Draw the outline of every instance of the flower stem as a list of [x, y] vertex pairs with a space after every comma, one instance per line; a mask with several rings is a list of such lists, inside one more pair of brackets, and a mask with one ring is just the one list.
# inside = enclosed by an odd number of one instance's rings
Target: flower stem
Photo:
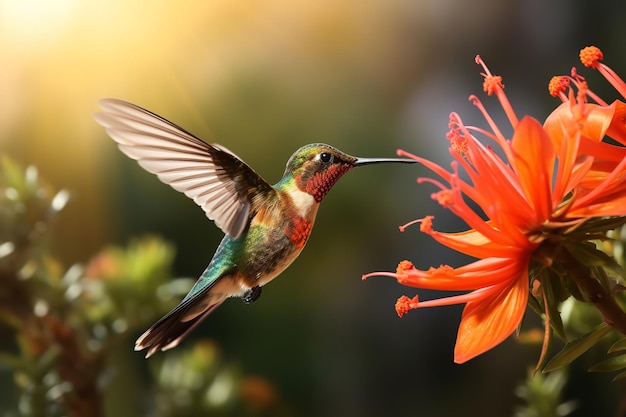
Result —
[[617, 303], [610, 292], [603, 287], [598, 280], [594, 279], [591, 275], [590, 270], [586, 267], [574, 256], [568, 250], [562, 250], [560, 254], [563, 261], [563, 265], [567, 265], [567, 269], [571, 277], [582, 291], [587, 295], [589, 302], [597, 308], [603, 316], [604, 322], [622, 333], [626, 335], [626, 314]]

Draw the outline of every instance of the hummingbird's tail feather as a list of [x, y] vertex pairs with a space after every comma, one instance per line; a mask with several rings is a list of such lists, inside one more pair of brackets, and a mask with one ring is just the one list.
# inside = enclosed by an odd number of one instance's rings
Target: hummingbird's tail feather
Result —
[[192, 303], [183, 303], [163, 317], [139, 337], [135, 344], [135, 351], [139, 351], [148, 348], [146, 358], [148, 358], [161, 349], [163, 351], [173, 348], [179, 344], [186, 336], [190, 332], [205, 318], [215, 310], [224, 301], [222, 300], [217, 303], [210, 306], [207, 310], [188, 320], [189, 310], [195, 307]]

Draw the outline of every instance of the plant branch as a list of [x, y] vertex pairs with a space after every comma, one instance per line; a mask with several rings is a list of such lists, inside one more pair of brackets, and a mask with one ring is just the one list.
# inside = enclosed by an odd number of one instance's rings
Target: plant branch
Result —
[[570, 275], [582, 292], [586, 294], [591, 304], [593, 305], [602, 313], [604, 321], [615, 329], [626, 335], [626, 312], [623, 311], [614, 299], [613, 295], [602, 286], [599, 281], [592, 277], [590, 270], [568, 251], [564, 249], [561, 251], [560, 256]]

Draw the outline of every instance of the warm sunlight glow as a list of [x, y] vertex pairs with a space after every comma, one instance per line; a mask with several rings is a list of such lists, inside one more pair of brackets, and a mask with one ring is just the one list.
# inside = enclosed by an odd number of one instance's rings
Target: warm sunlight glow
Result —
[[53, 1], [39, 0], [0, 0], [0, 17], [2, 21], [3, 35], [17, 42], [16, 46], [23, 47], [43, 46], [55, 39], [68, 28], [68, 24], [75, 10], [76, 0], [57, 0]]
[[[278, 136], [285, 126], [295, 126], [298, 122], [283, 120], [285, 109], [302, 109], [303, 118], [323, 118], [314, 113], [331, 111], [322, 103], [336, 102], [335, 95], [352, 101], [355, 88], [382, 91], [395, 87], [397, 68], [403, 67], [408, 55], [394, 48], [407, 32], [388, 29], [397, 25], [397, 18], [411, 12], [420, 20], [419, 7], [407, 6], [407, 10], [389, 9], [386, 2], [366, 2], [358, 7], [329, 0], [314, 2], [223, 0], [174, 2], [142, 0], [0, 0], [0, 50], [2, 54], [0, 69], [0, 148], [23, 162], [36, 164], [55, 183], [62, 184], [79, 196], [68, 209], [91, 213], [94, 219], [105, 215], [102, 202], [103, 186], [97, 182], [100, 174], [106, 172], [106, 179], [115, 177], [108, 159], [116, 155], [115, 149], [92, 118], [100, 98], [113, 97], [129, 100], [164, 115], [210, 141], [229, 142], [228, 134], [241, 141], [239, 149], [247, 142], [282, 141]], [[79, 241], [86, 235], [95, 236], [100, 232], [76, 229]], [[106, 221], [90, 222], [91, 229], [102, 229]], [[336, 104], [356, 112], [359, 106]], [[375, 51], [384, 51], [384, 59]], [[355, 78], [358, 82], [344, 83]]]

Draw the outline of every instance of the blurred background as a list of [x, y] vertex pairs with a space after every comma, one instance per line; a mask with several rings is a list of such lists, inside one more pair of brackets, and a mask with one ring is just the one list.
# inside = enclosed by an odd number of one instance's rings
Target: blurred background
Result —
[[[473, 61], [479, 53], [493, 72], [503, 76], [507, 93], [519, 115], [528, 114], [542, 120], [557, 103], [546, 91], [551, 75], [568, 74], [582, 47], [593, 44], [604, 50], [606, 63], [625, 75], [626, 5], [616, 1], [524, 1], [384, 0], [335, 1], [237, 0], [187, 1], [0, 0], [0, 152], [25, 165], [33, 164], [50, 183], [70, 191], [71, 199], [55, 226], [52, 252], [66, 266], [87, 262], [103, 247], [148, 234], [161, 236], [175, 247], [174, 276], [196, 278], [207, 265], [222, 235], [197, 206], [122, 155], [92, 118], [99, 98], [116, 97], [138, 104], [176, 123], [205, 140], [229, 147], [271, 183], [279, 181], [288, 158], [296, 148], [311, 142], [327, 142], [350, 154], [366, 157], [391, 157], [399, 147], [449, 166], [445, 134], [450, 111], [458, 112], [467, 124], [485, 125], [466, 97], [476, 93], [500, 121], [497, 102], [482, 93], [481, 69]], [[209, 338], [240, 371], [269, 381], [290, 416], [464, 415], [469, 416], [510, 416], [517, 401], [513, 390], [536, 362], [540, 349], [511, 340], [463, 366], [451, 363], [461, 307], [415, 311], [399, 320], [393, 308], [396, 298], [416, 292], [383, 277], [361, 282], [362, 273], [393, 270], [400, 260], [409, 259], [422, 269], [443, 264], [456, 266], [468, 261], [435, 244], [416, 227], [400, 234], [398, 225], [434, 213], [436, 229], [459, 231], [465, 227], [429, 199], [431, 187], [416, 185], [415, 178], [429, 174], [422, 167], [393, 165], [356, 169], [341, 180], [322, 204], [312, 236], [302, 256], [250, 306], [236, 299], [225, 303], [189, 339]], [[566, 396], [580, 400], [577, 415], [615, 415], [619, 398], [607, 375], [580, 373], [568, 384]], [[131, 353], [136, 332], [124, 343], [129, 354], [124, 366], [136, 367], [143, 377], [131, 380], [110, 376], [124, 406], [108, 405], [120, 415], [141, 415], [139, 392], [128, 385], [152, 384], [142, 353]], [[596, 91], [608, 98], [614, 94], [595, 73], [582, 71]]]

